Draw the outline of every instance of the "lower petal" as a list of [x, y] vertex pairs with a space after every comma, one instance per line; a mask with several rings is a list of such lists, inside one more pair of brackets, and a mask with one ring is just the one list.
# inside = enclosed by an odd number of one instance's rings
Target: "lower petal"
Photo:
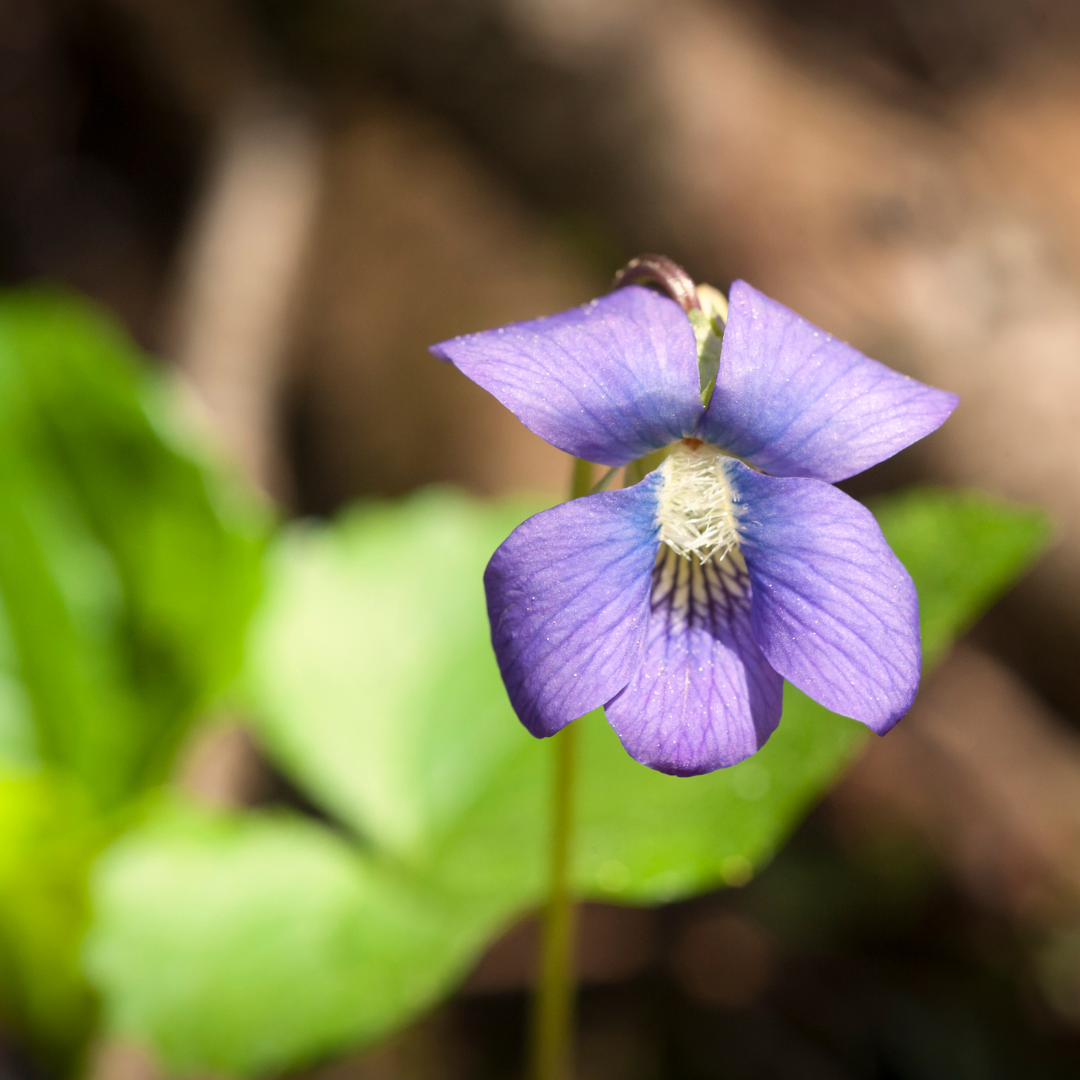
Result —
[[871, 512], [831, 484], [811, 479], [770, 477], [733, 462], [728, 468], [737, 493], [740, 538], [753, 588], [752, 622], [755, 635], [770, 664], [797, 687], [829, 709], [865, 723], [882, 734], [910, 709], [918, 686], [921, 664], [917, 593], [909, 574], [889, 547]]
[[484, 576], [493, 645], [510, 700], [523, 724], [537, 737], [552, 735], [567, 723], [605, 703], [627, 683], [641, 661], [648, 618], [648, 597], [659, 532], [656, 516], [658, 473], [631, 488], [579, 498], [536, 515], [517, 528], [493, 555]]
[[757, 752], [777, 726], [782, 708], [782, 678], [770, 667], [755, 640], [750, 623], [750, 580], [738, 551], [702, 564], [695, 558], [680, 557], [664, 546], [654, 569], [649, 623], [644, 658], [632, 679], [605, 707], [606, 716], [629, 754], [641, 763], [665, 773], [684, 776], [700, 774], [737, 763]]

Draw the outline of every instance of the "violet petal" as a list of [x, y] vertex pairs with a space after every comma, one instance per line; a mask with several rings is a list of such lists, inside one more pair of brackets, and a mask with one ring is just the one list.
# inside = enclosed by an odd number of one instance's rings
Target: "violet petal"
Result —
[[772, 475], [810, 477], [834, 482], [856, 474], [889, 457], [938, 428], [959, 402], [956, 396], [921, 383], [867, 357], [740, 280], [732, 285], [716, 387], [697, 434]]
[[757, 473], [738, 462], [730, 462], [729, 473], [737, 492], [740, 537], [752, 584], [752, 626], [757, 640], [773, 669], [828, 709], [861, 721], [881, 735], [909, 710], [918, 686], [921, 664], [917, 592], [907, 571], [889, 547], [871, 512], [834, 486], [814, 479], [773, 477]]
[[510, 409], [530, 430], [571, 455], [618, 467], [693, 432], [704, 410], [700, 400], [696, 342], [691, 324], [678, 304], [641, 286], [628, 286], [573, 310], [538, 319], [456, 338], [431, 347], [432, 354], [451, 363]]
[[640, 664], [648, 619], [651, 574], [657, 550], [656, 495], [660, 480], [656, 472], [634, 487], [580, 498], [535, 515], [516, 529], [493, 555], [484, 576], [494, 649], [511, 702], [524, 725], [537, 737], [552, 735], [567, 723], [605, 703], [625, 685]]
[[738, 552], [700, 565], [664, 547], [654, 572], [650, 619], [644, 659], [629, 683], [604, 707], [608, 719], [630, 756], [655, 770], [681, 776], [701, 774], [736, 763], [757, 752], [779, 723], [782, 705], [782, 679], [767, 662], [753, 635], [750, 620], [750, 581]]

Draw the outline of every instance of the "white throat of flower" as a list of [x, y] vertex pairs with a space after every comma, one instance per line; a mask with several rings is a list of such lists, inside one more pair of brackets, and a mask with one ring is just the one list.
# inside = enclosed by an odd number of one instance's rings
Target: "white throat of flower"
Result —
[[679, 555], [685, 557], [695, 556], [703, 564], [715, 558], [718, 562], [739, 545], [733, 508], [733, 494], [724, 466], [725, 456], [714, 447], [695, 439], [685, 439], [677, 444], [658, 469], [664, 480], [659, 494], [658, 517], [661, 528], [660, 539]]

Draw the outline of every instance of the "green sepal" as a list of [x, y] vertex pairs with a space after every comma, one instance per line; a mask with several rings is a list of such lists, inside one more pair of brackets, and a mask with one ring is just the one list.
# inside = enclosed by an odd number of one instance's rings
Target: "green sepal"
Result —
[[720, 359], [723, 334], [723, 324], [717, 317], [711, 317], [702, 310], [691, 310], [688, 315], [694, 331], [697, 344], [701, 400], [707, 407], [715, 385]]
[[695, 333], [698, 353], [700, 391], [703, 404], [707, 407], [715, 388], [721, 354], [723, 337], [728, 313], [728, 299], [718, 290], [706, 284], [698, 284], [697, 291], [702, 310], [691, 310], [688, 314]]

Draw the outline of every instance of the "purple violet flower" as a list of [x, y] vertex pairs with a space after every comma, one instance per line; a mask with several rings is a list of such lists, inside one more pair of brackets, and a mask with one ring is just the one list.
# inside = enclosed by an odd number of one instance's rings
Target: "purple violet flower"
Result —
[[662, 463], [632, 487], [584, 496], [535, 515], [516, 529], [494, 554], [484, 575], [494, 648], [512, 705], [529, 732], [543, 738], [600, 705], [630, 756], [653, 769], [690, 776], [737, 763], [759, 750], [780, 722], [784, 677], [826, 707], [884, 734], [909, 710], [917, 689], [921, 664], [917, 591], [868, 510], [832, 485], [893, 455], [939, 427], [957, 405], [957, 397], [897, 373], [829, 335], [742, 281], [734, 282], [713, 393], [703, 405], [697, 338], [691, 320], [676, 302], [639, 285], [629, 285], [571, 311], [447, 341], [431, 349], [506, 405], [531, 430], [570, 455], [616, 468], [666, 449]]

